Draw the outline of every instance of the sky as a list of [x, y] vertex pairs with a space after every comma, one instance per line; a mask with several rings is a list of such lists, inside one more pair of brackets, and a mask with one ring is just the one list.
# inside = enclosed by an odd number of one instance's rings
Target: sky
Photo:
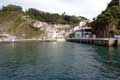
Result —
[[66, 12], [66, 14], [70, 15], [83, 16], [87, 18], [92, 20], [92, 18], [97, 17], [100, 13], [106, 9], [107, 5], [111, 0], [0, 0], [0, 7], [2, 7], [4, 5], [13, 4], [22, 6], [24, 10], [28, 9], [29, 8], [34, 8], [38, 9], [42, 11], [54, 13], [56, 13], [63, 14], [61, 13]]

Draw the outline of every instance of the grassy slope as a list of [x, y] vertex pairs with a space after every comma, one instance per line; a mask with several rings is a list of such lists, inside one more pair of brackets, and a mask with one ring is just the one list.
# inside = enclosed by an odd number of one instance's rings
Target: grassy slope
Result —
[[0, 33], [1, 33], [5, 32], [10, 34], [15, 35], [18, 37], [31, 38], [36, 37], [40, 37], [41, 36], [43, 32], [40, 32], [40, 31], [36, 29], [31, 26], [32, 24], [32, 20], [28, 17], [27, 19], [26, 16], [24, 13], [18, 12], [0, 12]]

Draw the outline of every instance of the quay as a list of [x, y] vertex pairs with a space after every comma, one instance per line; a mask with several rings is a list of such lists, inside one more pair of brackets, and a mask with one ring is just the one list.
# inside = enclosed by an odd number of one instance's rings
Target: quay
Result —
[[[107, 47], [114, 46], [120, 46], [120, 35], [115, 34], [111, 36], [110, 35], [109, 31], [105, 31], [107, 32], [103, 31], [103, 33], [102, 31], [95, 33], [93, 33], [93, 28], [91, 24], [87, 23], [84, 24], [80, 26], [78, 26], [69, 31], [69, 32], [66, 36], [66, 41], [73, 42], [81, 43], [86, 44], [96, 45], [103, 46], [109, 46]], [[100, 34], [102, 33], [102, 35]]]
[[110, 38], [86, 38], [88, 39], [84, 38], [67, 38], [66, 41], [80, 43], [89, 44], [103, 46], [111, 47], [114, 46], [120, 46], [120, 39]]
[[3, 42], [7, 43], [5, 42], [29, 42], [33, 41], [40, 42], [56, 42], [58, 40], [54, 39], [13, 39], [9, 40], [0, 40], [1, 44]]
[[66, 40], [64, 39], [0, 39], [0, 43], [5, 42], [5, 43], [8, 42], [32, 42], [30, 41], [39, 42], [64, 42]]

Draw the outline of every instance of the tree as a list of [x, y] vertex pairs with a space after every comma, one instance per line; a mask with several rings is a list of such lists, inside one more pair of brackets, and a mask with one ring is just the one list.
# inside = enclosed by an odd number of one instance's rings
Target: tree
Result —
[[93, 32], [96, 33], [101, 32], [105, 30], [107, 34], [108, 33], [110, 33], [108, 34], [113, 36], [113, 34], [117, 33], [115, 29], [119, 29], [120, 15], [120, 11], [119, 0], [112, 0], [112, 1], [108, 6], [106, 10], [104, 11], [92, 22], [93, 26]]
[[110, 4], [109, 3], [108, 8], [115, 6], [119, 6], [119, 0], [112, 0]]
[[4, 6], [2, 7], [2, 11], [22, 11], [22, 7], [15, 5], [14, 5], [8, 4], [10, 5]]
[[81, 19], [78, 18], [80, 17], [73, 16], [69, 16], [64, 13], [61, 15], [60, 15], [56, 13], [53, 14], [51, 13], [40, 11], [36, 9], [32, 8], [30, 8], [30, 10], [29, 8], [27, 12], [26, 10], [26, 14], [27, 14], [31, 17], [38, 20], [53, 24], [71, 24], [69, 25], [79, 24], [79, 23]]

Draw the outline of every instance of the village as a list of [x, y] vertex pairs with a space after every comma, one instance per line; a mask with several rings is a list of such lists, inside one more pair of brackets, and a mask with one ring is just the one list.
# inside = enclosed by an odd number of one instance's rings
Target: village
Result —
[[[71, 28], [71, 25], [65, 24], [67, 25], [59, 24], [49, 24], [45, 22], [37, 21], [36, 20], [33, 24], [33, 27], [39, 29], [40, 31], [44, 31], [45, 32], [43, 37], [38, 38], [34, 38], [31, 40], [35, 39], [42, 40], [56, 40], [60, 41], [58, 40], [62, 41], [60, 40], [64, 41], [66, 37], [67, 38], [69, 35], [72, 39], [72, 37], [77, 38], [82, 38], [80, 37], [86, 38], [93, 37], [92, 34], [92, 30], [91, 26], [87, 25], [91, 22], [88, 20], [83, 20], [85, 21], [81, 21], [78, 26]], [[0, 41], [14, 41], [20, 39], [18, 40], [22, 39], [21, 40], [24, 38], [19, 38], [13, 35], [8, 34], [4, 32], [5, 33], [0, 34]], [[26, 34], [21, 34], [24, 35]], [[95, 35], [94, 36], [95, 38]]]
[[[25, 40], [29, 40], [27, 39], [31, 40], [31, 39], [34, 40], [58, 40], [58, 41], [60, 40], [65, 41], [65, 38], [70, 34], [74, 32], [76, 32], [80, 29], [83, 28], [81, 27], [86, 28], [91, 28], [89, 27], [84, 27], [84, 26], [90, 22], [89, 20], [84, 20], [79, 22], [79, 23], [76, 27], [69, 24], [51, 24], [49, 23], [36, 20], [35, 20], [33, 24], [32, 22], [32, 27], [33, 29], [37, 29], [37, 30], [42, 32], [42, 36], [37, 37], [33, 36], [32, 38], [26, 38], [28, 39], [25, 38], [26, 34], [24, 34], [24, 31], [21, 35], [20, 33], [21, 37], [16, 36], [15, 34], [10, 34], [6, 32], [8, 31], [1, 31], [0, 36], [0, 42], [5, 41], [14, 41]], [[25, 20], [28, 20], [28, 23], [29, 21], [26, 16], [21, 17]]]
[[77, 42], [91, 44], [106, 46], [120, 45], [120, 39], [119, 41], [120, 36], [118, 35], [114, 35], [114, 37], [110, 37], [107, 35], [109, 31], [108, 32], [102, 31], [99, 32], [98, 30], [97, 34], [93, 34], [92, 24], [90, 20], [84, 20], [80, 22], [78, 26], [71, 28], [71, 26], [66, 24], [67, 25], [59, 24], [49, 24], [45, 22], [37, 21], [36, 20], [33, 24], [33, 27], [40, 30], [40, 31], [44, 31], [44, 35], [42, 37], [36, 38], [36, 37], [29, 39], [19, 38], [13, 35], [12, 35], [5, 33], [1, 34], [0, 37], [0, 42], [9, 42], [13, 41], [11, 42], [27, 41], [38, 41], [36, 40], [41, 41], [65, 41], [65, 40], [73, 42]]

